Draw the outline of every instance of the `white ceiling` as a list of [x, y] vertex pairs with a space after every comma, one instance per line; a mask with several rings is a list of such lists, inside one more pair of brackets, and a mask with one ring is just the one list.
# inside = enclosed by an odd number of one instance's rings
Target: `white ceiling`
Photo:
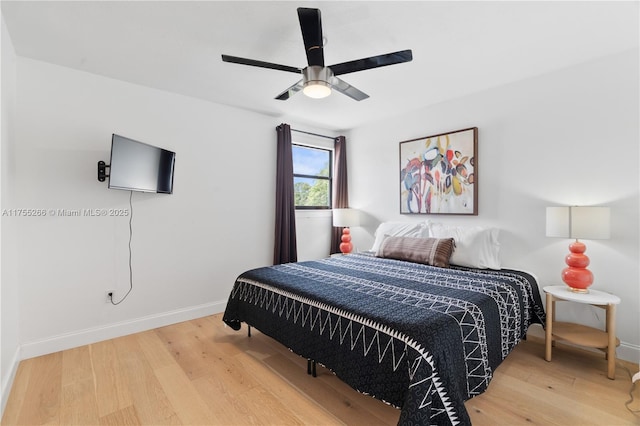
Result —
[[[566, 67], [638, 46], [639, 16], [638, 2], [486, 2], [432, 1], [412, 2], [316, 1], [312, 2], [128, 1], [3, 1], [1, 5], [6, 24], [18, 55], [214, 102], [256, 111], [284, 119], [334, 130], [343, 130], [429, 105]], [[326, 99], [314, 100], [299, 93], [286, 102], [273, 98], [300, 78], [291, 73], [221, 62], [221, 53], [303, 68], [307, 63], [296, 10], [299, 6], [320, 8], [322, 15], [323, 31], [326, 38], [325, 57], [327, 65], [407, 49], [413, 49], [413, 62], [344, 75], [343, 79], [369, 95], [369, 99], [359, 102], [335, 92]]]

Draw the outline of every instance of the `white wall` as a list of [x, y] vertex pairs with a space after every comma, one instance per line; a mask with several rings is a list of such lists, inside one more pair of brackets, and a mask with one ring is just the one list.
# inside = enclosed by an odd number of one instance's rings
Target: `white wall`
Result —
[[[639, 225], [639, 151], [638, 50], [633, 50], [578, 66], [468, 96], [407, 115], [354, 129], [349, 135], [349, 181], [352, 206], [366, 212], [368, 218], [363, 227], [352, 230], [356, 244], [365, 248], [372, 246], [374, 229], [380, 221], [393, 220], [418, 221], [428, 219], [449, 223], [494, 225], [500, 227], [503, 265], [533, 271], [542, 286], [563, 284], [560, 278], [569, 241], [545, 237], [545, 207], [557, 205], [606, 205], [612, 208], [611, 240], [586, 241], [595, 280], [593, 288], [615, 293], [623, 299], [617, 313], [618, 333], [623, 345], [618, 349], [619, 356], [635, 361], [640, 360]], [[478, 178], [479, 182], [479, 213], [478, 217], [422, 215], [399, 215], [399, 141], [412, 139], [473, 126], [479, 127]], [[596, 308], [573, 304], [560, 306], [559, 319], [578, 321], [590, 325], [604, 327], [604, 312]]]
[[[2, 216], [0, 224], [0, 234], [1, 240], [0, 255], [0, 418], [4, 409], [20, 358], [19, 333], [19, 290], [16, 274], [14, 249], [17, 235], [11, 227], [6, 226], [6, 220]], [[16, 58], [12, 42], [2, 16], [0, 37], [1, 47], [1, 81], [0, 96], [1, 100], [0, 169], [0, 181], [2, 190], [0, 201], [0, 211], [10, 204], [13, 196], [14, 167], [13, 162], [15, 103], [16, 93], [15, 87], [16, 79]]]
[[128, 290], [128, 217], [67, 217], [11, 218], [8, 224], [22, 234], [17, 249], [20, 289], [20, 334], [24, 358], [223, 310], [235, 277], [247, 269], [272, 263], [276, 140], [277, 119], [19, 57], [17, 71], [16, 177], [14, 205], [3, 207], [47, 209], [128, 208], [129, 192], [107, 189], [107, 184], [96, 181], [96, 162], [102, 159], [108, 163], [112, 132], [177, 152], [173, 195], [133, 193], [133, 290], [127, 301], [116, 307], [104, 302], [107, 290], [115, 290], [117, 300]]

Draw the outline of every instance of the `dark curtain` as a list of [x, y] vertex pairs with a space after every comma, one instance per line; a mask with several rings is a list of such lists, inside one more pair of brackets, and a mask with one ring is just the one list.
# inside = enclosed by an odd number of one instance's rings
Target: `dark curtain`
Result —
[[295, 208], [293, 174], [292, 146], [291, 137], [291, 130], [289, 125], [284, 123], [276, 127], [277, 135], [277, 160], [276, 183], [276, 209], [274, 255], [273, 265], [298, 261], [297, 260], [296, 227], [295, 222]]
[[[348, 202], [347, 169], [346, 137], [340, 136], [335, 139], [335, 160], [332, 193], [333, 191], [333, 197], [332, 208], [345, 208], [349, 207]], [[332, 227], [331, 242], [331, 254], [340, 253], [339, 245], [340, 245], [343, 228]]]

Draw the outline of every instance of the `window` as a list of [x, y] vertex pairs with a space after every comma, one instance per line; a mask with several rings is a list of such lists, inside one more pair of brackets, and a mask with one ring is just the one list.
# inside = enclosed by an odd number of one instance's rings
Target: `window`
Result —
[[296, 209], [331, 209], [332, 170], [332, 150], [293, 144], [292, 149], [294, 181], [294, 191], [295, 205]]

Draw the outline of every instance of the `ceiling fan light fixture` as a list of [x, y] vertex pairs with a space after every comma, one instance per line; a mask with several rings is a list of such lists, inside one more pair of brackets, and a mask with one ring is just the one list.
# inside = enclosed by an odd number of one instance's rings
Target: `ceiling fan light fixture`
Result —
[[331, 89], [330, 85], [326, 82], [322, 81], [311, 81], [304, 84], [303, 92], [306, 96], [317, 99], [325, 98], [331, 94]]
[[333, 73], [331, 69], [327, 67], [315, 66], [309, 66], [303, 70], [303, 93], [309, 97], [318, 99], [328, 97], [331, 93], [331, 85], [329, 82], [333, 77]]

